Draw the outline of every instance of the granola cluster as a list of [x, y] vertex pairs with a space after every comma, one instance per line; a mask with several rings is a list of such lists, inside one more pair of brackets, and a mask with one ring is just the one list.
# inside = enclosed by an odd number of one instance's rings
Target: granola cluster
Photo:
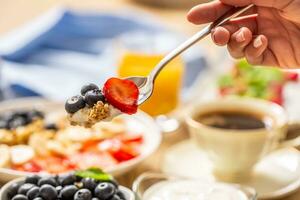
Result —
[[70, 121], [72, 125], [78, 125], [86, 127], [90, 127], [99, 121], [100, 121], [109, 117], [110, 117], [110, 108], [109, 104], [105, 103], [101, 102], [103, 101], [99, 101], [92, 107], [87, 107], [87, 106], [82, 109], [79, 110], [73, 114], [70, 114], [69, 117], [69, 121]]

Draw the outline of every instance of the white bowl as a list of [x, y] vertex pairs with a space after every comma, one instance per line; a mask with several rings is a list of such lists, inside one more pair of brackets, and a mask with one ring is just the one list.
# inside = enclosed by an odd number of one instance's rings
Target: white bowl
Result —
[[[13, 180], [9, 182], [2, 187], [0, 191], [0, 199], [3, 200], [10, 200], [7, 197], [7, 193], [8, 189], [11, 185], [15, 183], [19, 183], [24, 182], [24, 178], [20, 178]], [[133, 192], [129, 189], [123, 186], [119, 186], [119, 189], [122, 191], [126, 198], [126, 200], [134, 200], [135, 198], [135, 196]]]
[[[152, 117], [141, 111], [139, 111], [134, 115], [123, 115], [124, 119], [128, 121], [130, 127], [134, 128], [136, 132], [136, 130], [142, 130], [139, 132], [143, 133], [144, 143], [141, 149], [141, 155], [135, 158], [128, 161], [123, 162], [105, 170], [108, 173], [112, 174], [113, 176], [117, 176], [125, 173], [132, 169], [143, 161], [147, 158], [158, 149], [161, 141], [161, 134], [160, 130], [152, 118]], [[40, 98], [23, 98], [21, 99], [11, 100], [0, 103], [0, 114], [6, 111], [12, 110], [25, 109], [30, 109], [35, 108], [42, 111], [46, 113], [64, 113], [64, 105], [60, 102], [55, 102], [47, 100]], [[19, 171], [7, 168], [0, 168], [0, 182], [6, 182], [14, 179], [20, 177], [27, 176], [33, 173], [27, 172]]]

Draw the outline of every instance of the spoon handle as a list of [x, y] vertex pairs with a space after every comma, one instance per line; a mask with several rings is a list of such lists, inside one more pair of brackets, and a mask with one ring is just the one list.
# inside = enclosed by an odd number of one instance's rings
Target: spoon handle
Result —
[[232, 19], [238, 16], [254, 6], [255, 5], [251, 4], [245, 7], [234, 8], [230, 10], [214, 22], [208, 25], [190, 38], [184, 42], [168, 54], [160, 61], [152, 71], [149, 76], [151, 82], [154, 82], [157, 76], [164, 67], [171, 61], [187, 49], [205, 37], [210, 34], [211, 30], [216, 27], [222, 25]]

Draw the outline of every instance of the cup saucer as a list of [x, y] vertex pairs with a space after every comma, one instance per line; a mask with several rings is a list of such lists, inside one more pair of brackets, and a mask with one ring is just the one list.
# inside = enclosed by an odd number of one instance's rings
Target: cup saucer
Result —
[[[253, 175], [250, 179], [239, 184], [246, 185], [255, 188], [258, 193], [258, 199], [277, 199], [288, 195], [296, 191], [300, 186], [300, 152], [292, 147], [275, 151], [266, 157], [255, 166]], [[211, 162], [203, 151], [196, 146], [191, 140], [186, 140], [175, 145], [169, 148], [166, 153], [162, 167], [163, 172], [179, 176], [204, 179], [210, 181], [216, 180], [212, 172], [213, 166]]]

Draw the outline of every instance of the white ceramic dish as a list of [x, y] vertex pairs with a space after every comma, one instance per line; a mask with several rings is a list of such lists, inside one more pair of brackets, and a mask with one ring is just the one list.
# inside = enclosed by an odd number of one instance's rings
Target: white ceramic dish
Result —
[[[0, 191], [0, 199], [3, 200], [10, 200], [7, 197], [7, 190], [12, 184], [20, 182], [20, 183], [24, 181], [24, 178], [18, 178], [20, 179], [16, 179], [9, 182], [2, 187]], [[126, 200], [134, 200], [135, 198], [134, 193], [129, 189], [123, 186], [120, 186], [120, 190], [122, 191], [126, 198]]]
[[[131, 160], [124, 162], [105, 170], [107, 172], [113, 175], [113, 176], [117, 176], [129, 171], [148, 157], [159, 147], [161, 140], [161, 135], [160, 130], [152, 118], [148, 115], [142, 111], [138, 111], [138, 113], [134, 115], [123, 115], [126, 121], [128, 121], [129, 128], [134, 128], [135, 131], [140, 130], [144, 137], [144, 143], [141, 150], [141, 155]], [[24, 98], [20, 99], [7, 101], [0, 103], [0, 113], [11, 110], [25, 109], [36, 108], [45, 112], [46, 113], [53, 113], [58, 114], [64, 113], [63, 104], [58, 102], [49, 101], [44, 99], [38, 98]], [[0, 168], [0, 182], [6, 182], [15, 178], [25, 176], [31, 173], [27, 172], [18, 171], [6, 168]]]
[[[300, 187], [300, 152], [292, 147], [275, 151], [263, 159], [255, 166], [252, 178], [243, 182], [239, 183], [240, 184], [252, 187], [257, 191], [258, 199], [277, 199], [282, 198], [291, 194], [298, 190]], [[208, 159], [207, 155], [190, 140], [186, 140], [175, 145], [168, 149], [162, 166], [165, 173], [171, 174], [183, 177], [194, 178], [209, 181], [215, 181], [216, 179], [213, 174], [213, 167], [212, 162]], [[178, 163], [178, 158], [182, 159]]]
[[[176, 182], [180, 184], [179, 190], [181, 190], [183, 185], [179, 183], [186, 182], [190, 182], [191, 186], [198, 182], [202, 182], [200, 183], [207, 188], [213, 184], [211, 181], [204, 181], [199, 179], [191, 178], [185, 178], [179, 177], [163, 174], [147, 172], [147, 173], [142, 174], [134, 181], [132, 189], [136, 196], [137, 200], [148, 199], [145, 197], [151, 190], [156, 193], [159, 189], [163, 189], [161, 186], [167, 183]], [[252, 200], [256, 200], [257, 196], [256, 191], [252, 188], [241, 185], [234, 184], [220, 183], [215, 184], [221, 185], [233, 189], [230, 191], [237, 191], [242, 199]], [[164, 199], [168, 199], [167, 195], [168, 191], [164, 191], [163, 196], [164, 194]], [[182, 191], [179, 191], [179, 194], [184, 195], [188, 194]], [[187, 195], [186, 199], [195, 199], [192, 197]], [[219, 195], [215, 200], [221, 200]], [[193, 188], [191, 193], [194, 193]], [[239, 198], [232, 198], [235, 199], [241, 199]], [[223, 199], [229, 199], [224, 197]], [[181, 199], [180, 197], [177, 199]], [[157, 198], [160, 199], [162, 198]]]

